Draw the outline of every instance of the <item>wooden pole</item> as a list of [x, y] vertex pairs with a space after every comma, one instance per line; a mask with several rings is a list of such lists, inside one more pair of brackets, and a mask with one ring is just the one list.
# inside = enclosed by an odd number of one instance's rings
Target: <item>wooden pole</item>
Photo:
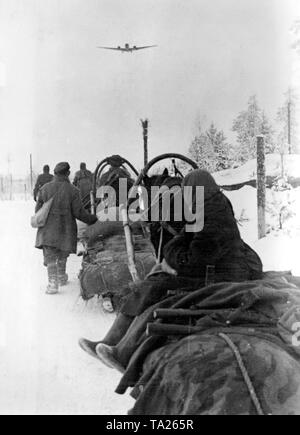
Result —
[[127, 252], [128, 256], [128, 265], [133, 281], [136, 282], [140, 281], [140, 280], [136, 266], [135, 257], [135, 253], [131, 229], [129, 225], [128, 218], [128, 214], [126, 209], [123, 204], [120, 207], [120, 212], [122, 217], [124, 230], [125, 234]]
[[265, 145], [264, 136], [257, 136], [257, 190], [258, 212], [258, 236], [260, 240], [266, 236], [266, 176], [265, 153]]
[[96, 208], [95, 201], [94, 192], [92, 191], [91, 190], [90, 195], [91, 209], [91, 213], [92, 215], [96, 215]]
[[149, 123], [148, 119], [144, 120], [141, 120], [142, 125], [143, 129], [144, 148], [144, 168], [148, 163], [149, 159], [148, 154], [148, 141], [149, 127]]

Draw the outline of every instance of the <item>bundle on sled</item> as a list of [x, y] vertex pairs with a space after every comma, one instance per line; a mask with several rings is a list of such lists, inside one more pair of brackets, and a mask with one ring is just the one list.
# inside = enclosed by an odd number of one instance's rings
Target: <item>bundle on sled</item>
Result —
[[[97, 295], [102, 297], [111, 301], [114, 309], [118, 309], [122, 300], [122, 288], [132, 282], [132, 276], [128, 264], [128, 257], [125, 236], [122, 222], [110, 222], [102, 223], [98, 222], [93, 226], [87, 229], [84, 235], [87, 241], [87, 247], [83, 258], [80, 276], [81, 295], [84, 300], [88, 300]], [[152, 246], [145, 229], [139, 224], [135, 224], [132, 229], [133, 237], [133, 245], [135, 252], [135, 260], [138, 275], [140, 279], [144, 279], [151, 270], [155, 264], [155, 258]]]

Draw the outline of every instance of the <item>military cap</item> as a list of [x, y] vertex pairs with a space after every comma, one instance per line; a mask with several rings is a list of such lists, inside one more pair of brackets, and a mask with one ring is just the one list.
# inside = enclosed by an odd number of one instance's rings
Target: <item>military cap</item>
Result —
[[63, 175], [70, 171], [70, 167], [69, 163], [65, 162], [61, 162], [56, 165], [54, 172], [58, 175], [63, 174]]

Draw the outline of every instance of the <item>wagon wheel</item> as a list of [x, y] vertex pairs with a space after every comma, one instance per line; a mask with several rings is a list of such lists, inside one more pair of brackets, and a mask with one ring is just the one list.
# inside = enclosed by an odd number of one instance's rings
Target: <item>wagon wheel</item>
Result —
[[143, 182], [145, 177], [148, 176], [149, 171], [153, 166], [161, 161], [168, 159], [173, 159], [171, 160], [177, 159], [182, 161], [190, 165], [194, 170], [199, 169], [197, 164], [192, 160], [180, 154], [172, 153], [168, 153], [157, 157], [150, 161], [145, 167], [140, 174], [138, 178], [135, 183], [135, 186], [140, 186]]

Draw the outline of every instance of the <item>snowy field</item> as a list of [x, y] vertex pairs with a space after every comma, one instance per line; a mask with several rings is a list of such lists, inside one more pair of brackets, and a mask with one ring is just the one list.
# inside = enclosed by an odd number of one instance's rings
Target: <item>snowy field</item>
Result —
[[[0, 389], [0, 413], [18, 414], [125, 414], [132, 407], [133, 401], [129, 396], [118, 396], [114, 392], [119, 380], [119, 375], [103, 366], [82, 352], [77, 345], [78, 338], [82, 336], [92, 339], [101, 338], [113, 322], [113, 316], [104, 314], [96, 301], [92, 301], [86, 306], [79, 298], [79, 287], [77, 276], [80, 266], [80, 260], [74, 255], [69, 264], [70, 283], [59, 296], [45, 296], [46, 278], [46, 271], [42, 264], [42, 253], [34, 248], [35, 231], [30, 228], [29, 222], [33, 207], [33, 202], [15, 201], [13, 202], [0, 202], [0, 236], [2, 251], [0, 266], [0, 367], [1, 374]], [[291, 270], [300, 277], [300, 269], [298, 248], [300, 244], [300, 188], [292, 191], [294, 212], [298, 214], [287, 221], [282, 231], [274, 231], [267, 238], [257, 241], [256, 190], [251, 187], [246, 187], [239, 191], [226, 193], [233, 203], [237, 219], [241, 220], [240, 227], [243, 238], [257, 250], [263, 259], [265, 270]], [[269, 199], [272, 191], [268, 191]]]
[[0, 237], [2, 249], [0, 268], [0, 414], [126, 414], [134, 402], [129, 396], [119, 396], [114, 393], [120, 376], [83, 353], [77, 343], [79, 337], [83, 336], [93, 339], [101, 338], [109, 328], [113, 320], [113, 316], [104, 314], [97, 303], [92, 301], [87, 305], [78, 299], [79, 287], [77, 276], [80, 266], [80, 259], [73, 255], [69, 264], [70, 283], [60, 295], [51, 297], [44, 294], [47, 281], [46, 270], [42, 265], [42, 253], [34, 248], [35, 231], [29, 225], [31, 214], [34, 206], [32, 202], [0, 202]]

